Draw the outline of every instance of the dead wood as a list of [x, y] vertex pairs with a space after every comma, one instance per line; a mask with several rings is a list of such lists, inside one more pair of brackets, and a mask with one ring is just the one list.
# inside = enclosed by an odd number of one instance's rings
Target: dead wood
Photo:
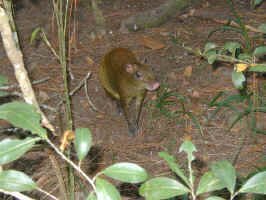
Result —
[[149, 11], [142, 12], [132, 16], [126, 19], [121, 22], [120, 30], [121, 32], [136, 31], [142, 29], [154, 27], [156, 27], [162, 24], [167, 21], [170, 17], [176, 16], [177, 13], [182, 11], [192, 4], [200, 2], [200, 0], [168, 0], [168, 1], [156, 8]]

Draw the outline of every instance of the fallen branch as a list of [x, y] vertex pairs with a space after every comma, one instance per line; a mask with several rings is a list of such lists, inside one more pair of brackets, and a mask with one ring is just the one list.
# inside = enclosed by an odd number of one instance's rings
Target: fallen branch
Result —
[[54, 134], [54, 130], [55, 130], [53, 126], [49, 121], [41, 110], [38, 103], [33, 90], [32, 87], [31, 83], [28, 77], [28, 74], [24, 66], [23, 56], [18, 44], [15, 41], [13, 35], [14, 34], [11, 30], [11, 29], [8, 16], [3, 8], [0, 7], [0, 31], [5, 49], [7, 55], [14, 68], [16, 78], [20, 86], [25, 102], [34, 105], [38, 112], [41, 114], [42, 118], [42, 125], [48, 129]]
[[174, 16], [179, 12], [177, 11], [182, 11], [189, 6], [194, 3], [198, 3], [201, 1], [199, 0], [167, 0], [167, 1], [158, 7], [154, 9], [142, 12], [132, 16], [126, 19], [121, 22], [120, 30], [121, 32], [136, 31], [142, 29], [154, 27], [156, 27], [167, 21], [170, 17]]

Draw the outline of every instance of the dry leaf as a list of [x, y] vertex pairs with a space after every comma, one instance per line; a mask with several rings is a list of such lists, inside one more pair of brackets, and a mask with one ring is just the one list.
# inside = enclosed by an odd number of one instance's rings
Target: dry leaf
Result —
[[242, 63], [237, 63], [239, 64], [235, 64], [236, 73], [237, 72], [242, 72], [246, 70], [249, 66], [248, 64]]
[[87, 55], [86, 59], [89, 66], [92, 66], [94, 63], [93, 59], [88, 56]]
[[163, 43], [157, 40], [155, 40], [149, 37], [145, 36], [146, 37], [142, 37], [140, 40], [140, 43], [144, 46], [153, 50], [156, 50], [164, 48], [166, 46]]
[[187, 66], [184, 71], [183, 75], [187, 78], [190, 78], [192, 74], [193, 69], [192, 66]]
[[44, 102], [50, 99], [49, 95], [45, 92], [44, 91], [40, 91], [39, 94], [40, 102]]
[[200, 98], [200, 93], [198, 91], [194, 90], [193, 91], [191, 96], [194, 98]]
[[65, 131], [62, 137], [60, 143], [61, 141], [60, 147], [59, 149], [63, 152], [70, 144], [73, 140], [74, 140], [75, 136], [74, 132], [70, 130], [66, 130], [68, 131]]

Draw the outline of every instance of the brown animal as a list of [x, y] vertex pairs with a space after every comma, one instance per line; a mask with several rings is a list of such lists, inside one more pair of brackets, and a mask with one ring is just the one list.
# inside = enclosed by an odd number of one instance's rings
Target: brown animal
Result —
[[146, 93], [146, 90], [152, 91], [157, 89], [160, 84], [156, 81], [152, 71], [150, 67], [139, 62], [131, 51], [125, 48], [117, 48], [113, 49], [105, 55], [101, 64], [99, 72], [99, 78], [102, 85], [107, 92], [114, 98], [118, 101], [118, 105], [121, 105], [126, 119], [128, 124], [129, 135], [133, 136], [137, 134], [138, 130], [138, 126], [139, 116], [141, 111], [142, 103]]

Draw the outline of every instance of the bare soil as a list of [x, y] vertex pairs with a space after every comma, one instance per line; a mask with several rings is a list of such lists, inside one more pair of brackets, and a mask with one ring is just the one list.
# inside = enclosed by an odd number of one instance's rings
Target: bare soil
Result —
[[[218, 68], [214, 69], [204, 60], [190, 54], [172, 41], [172, 35], [186, 45], [195, 48], [203, 48], [209, 32], [221, 26], [215, 19], [227, 19], [231, 16], [230, 9], [225, 1], [210, 0], [195, 8], [190, 8], [181, 16], [175, 16], [167, 22], [159, 27], [125, 34], [119, 33], [119, 29], [121, 20], [138, 12], [151, 9], [161, 4], [164, 0], [140, 1], [129, 0], [121, 1], [121, 8], [114, 8], [111, 1], [102, 1], [100, 6], [106, 19], [107, 33], [104, 38], [91, 40], [90, 35], [94, 29], [95, 25], [89, 5], [89, 1], [84, 0], [79, 2], [77, 10], [77, 40], [72, 42], [73, 47], [70, 53], [69, 65], [74, 76], [70, 83], [71, 90], [75, 88], [88, 72], [92, 72], [92, 76], [88, 82], [88, 93], [92, 101], [97, 108], [104, 112], [104, 114], [93, 111], [89, 105], [83, 88], [72, 96], [73, 115], [75, 127], [87, 127], [92, 131], [94, 147], [83, 167], [88, 174], [93, 175], [107, 166], [116, 162], [133, 162], [145, 167], [151, 176], [172, 176], [167, 166], [158, 156], [158, 152], [167, 151], [177, 157], [180, 164], [185, 167], [186, 163], [184, 155], [177, 152], [184, 138], [190, 138], [198, 149], [195, 167], [198, 175], [202, 174], [213, 161], [226, 159], [233, 162], [240, 175], [245, 176], [258, 168], [266, 166], [266, 136], [252, 133], [245, 118], [231, 130], [227, 130], [233, 117], [232, 112], [223, 110], [210, 119], [214, 109], [207, 106], [210, 101], [219, 91], [225, 91], [231, 94], [236, 93], [231, 81], [231, 73], [234, 66], [224, 63], [220, 64]], [[115, 104], [107, 95], [100, 84], [97, 75], [102, 56], [109, 50], [115, 47], [126, 47], [132, 50], [140, 60], [147, 59], [148, 64], [154, 68], [155, 73], [163, 88], [165, 87], [186, 97], [187, 101], [186, 107], [196, 116], [203, 129], [203, 135], [187, 116], [172, 119], [161, 114], [154, 106], [149, 104], [160, 96], [155, 92], [147, 95], [141, 117], [141, 133], [136, 137], [132, 138], [127, 135], [127, 127], [124, 117], [117, 114]], [[52, 6], [49, 1], [39, 1], [35, 2], [22, 0], [15, 8], [15, 17], [25, 61], [31, 80], [37, 80], [49, 77], [47, 82], [33, 86], [40, 103], [55, 108], [63, 97], [63, 85], [60, 66], [57, 60], [43, 42], [39, 41], [34, 45], [29, 42], [32, 31], [37, 27], [43, 27], [52, 43], [56, 48], [56, 38], [55, 23], [52, 13]], [[47, 152], [37, 150], [28, 154], [15, 166], [29, 173], [40, 185], [55, 194], [59, 194], [54, 171], [51, 162], [52, 158], [47, 156]], [[266, 20], [266, 3], [255, 10], [250, 9], [249, 1], [235, 0], [237, 10], [247, 24], [255, 27]], [[12, 84], [16, 83], [13, 73], [13, 69], [6, 56], [2, 45], [0, 43], [0, 64], [1, 74], [6, 75]], [[241, 41], [240, 36], [233, 32], [220, 32], [211, 37], [212, 41], [222, 44], [226, 41]], [[64, 120], [64, 111], [60, 115], [44, 109], [60, 135], [64, 130], [64, 123], [60, 123], [59, 117]], [[145, 47], [141, 39], [145, 36], [164, 44], [164, 48], [153, 50]], [[194, 9], [205, 17], [187, 15]], [[129, 190], [125, 199], [141, 199], [131, 194]], [[259, 120], [264, 129], [265, 116], [259, 116]], [[184, 74], [187, 68], [192, 68], [191, 75]], [[53, 141], [58, 144], [61, 138], [57, 137]], [[128, 191], [127, 187], [122, 186], [121, 190]], [[265, 84], [263, 79], [258, 83]], [[177, 109], [174, 105], [172, 109]], [[59, 158], [57, 162], [61, 163]]]

